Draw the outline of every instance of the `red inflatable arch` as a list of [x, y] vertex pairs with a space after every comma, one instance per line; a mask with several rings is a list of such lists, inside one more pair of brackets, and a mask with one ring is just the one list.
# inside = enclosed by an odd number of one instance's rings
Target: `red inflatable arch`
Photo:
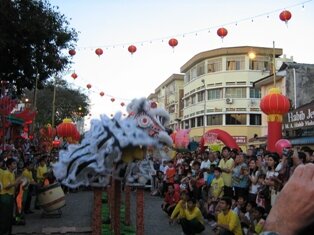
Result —
[[206, 138], [209, 138], [214, 135], [215, 137], [216, 138], [221, 141], [227, 146], [232, 149], [236, 149], [240, 150], [240, 149], [236, 142], [230, 134], [222, 130], [218, 129], [214, 129], [207, 131], [202, 137], [200, 140], [200, 146], [204, 151], [204, 143]]

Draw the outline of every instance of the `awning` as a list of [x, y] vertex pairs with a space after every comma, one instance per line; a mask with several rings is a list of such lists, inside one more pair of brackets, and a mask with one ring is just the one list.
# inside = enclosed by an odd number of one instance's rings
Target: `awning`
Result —
[[10, 116], [7, 116], [7, 121], [13, 124], [22, 125], [24, 124], [24, 120], [20, 118], [18, 118], [12, 115], [8, 115]]
[[303, 138], [299, 138], [289, 139], [289, 141], [290, 141], [292, 145], [307, 145], [314, 144], [314, 137], [301, 137]]

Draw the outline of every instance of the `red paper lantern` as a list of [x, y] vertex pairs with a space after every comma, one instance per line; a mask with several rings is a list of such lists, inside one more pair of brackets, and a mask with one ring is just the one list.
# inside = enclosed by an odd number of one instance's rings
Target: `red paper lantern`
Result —
[[131, 54], [135, 53], [137, 49], [136, 46], [132, 45], [131, 44], [128, 48], [128, 50]]
[[178, 40], [174, 38], [171, 38], [168, 43], [174, 50], [174, 46], [175, 48], [178, 44]]
[[100, 95], [101, 97], [105, 95], [105, 93], [104, 92], [100, 92]]
[[227, 29], [223, 27], [219, 28], [217, 31], [217, 35], [223, 39], [228, 33]]
[[70, 55], [73, 56], [77, 53], [76, 52], [74, 49], [70, 49], [69, 52]]
[[103, 50], [101, 48], [97, 48], [95, 51], [95, 53], [99, 56], [103, 54]]
[[51, 126], [49, 123], [47, 126], [47, 137], [52, 138], [56, 135], [56, 129], [51, 127]]
[[285, 10], [281, 12], [279, 16], [280, 20], [284, 21], [286, 24], [287, 24], [290, 19], [291, 19], [292, 15], [290, 11]]
[[122, 101], [120, 105], [123, 107], [125, 105], [124, 101], [123, 103]]
[[57, 133], [59, 137], [69, 137], [73, 138], [74, 137], [77, 130], [76, 126], [73, 124], [71, 119], [64, 119], [62, 123], [57, 126]]
[[115, 100], [115, 98], [111, 98], [111, 101], [114, 102]]
[[73, 140], [78, 141], [80, 140], [80, 136], [81, 137], [79, 132], [78, 131], [74, 134], [73, 139]]
[[288, 112], [290, 108], [290, 103], [289, 99], [285, 96], [281, 94], [280, 90], [277, 88], [272, 88], [271, 90], [270, 88], [269, 94], [263, 97], [260, 102], [260, 107], [263, 112], [268, 115], [275, 114], [284, 114]]
[[79, 76], [75, 73], [72, 73], [71, 77], [74, 79], [75, 79]]
[[87, 88], [90, 89], [92, 87], [91, 84], [87, 84]]

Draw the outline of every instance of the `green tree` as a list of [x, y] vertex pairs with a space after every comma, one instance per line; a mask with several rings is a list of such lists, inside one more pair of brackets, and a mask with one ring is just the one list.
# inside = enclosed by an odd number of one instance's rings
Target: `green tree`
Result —
[[[37, 97], [37, 110], [38, 110], [35, 123], [37, 127], [42, 127], [47, 124], [52, 122], [53, 97], [55, 88], [55, 126], [62, 122], [62, 120], [66, 118], [70, 118], [74, 121], [81, 119], [89, 113], [89, 100], [87, 96], [82, 92], [80, 90], [71, 88], [65, 80], [57, 79], [53, 81], [48, 81], [44, 89], [38, 90]], [[27, 97], [33, 97], [33, 91], [27, 91], [26, 94]], [[32, 98], [30, 102], [33, 102]]]
[[24, 93], [24, 88], [33, 89], [36, 83], [36, 77], [38, 77], [38, 88], [42, 88], [46, 80], [53, 75], [68, 69], [71, 59], [68, 53], [68, 48], [73, 48], [77, 40], [77, 33], [74, 29], [69, 27], [69, 23], [66, 19], [64, 15], [60, 14], [57, 7], [52, 7], [47, 0], [0, 0], [0, 79], [9, 82], [9, 88], [13, 96], [18, 96]]

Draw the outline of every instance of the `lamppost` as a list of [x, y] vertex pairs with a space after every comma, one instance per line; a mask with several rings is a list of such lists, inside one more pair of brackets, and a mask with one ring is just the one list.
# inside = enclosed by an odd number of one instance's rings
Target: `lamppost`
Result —
[[203, 83], [204, 87], [204, 109], [203, 124], [203, 137], [205, 133], [206, 117], [206, 87], [205, 80], [203, 79], [200, 81]]

